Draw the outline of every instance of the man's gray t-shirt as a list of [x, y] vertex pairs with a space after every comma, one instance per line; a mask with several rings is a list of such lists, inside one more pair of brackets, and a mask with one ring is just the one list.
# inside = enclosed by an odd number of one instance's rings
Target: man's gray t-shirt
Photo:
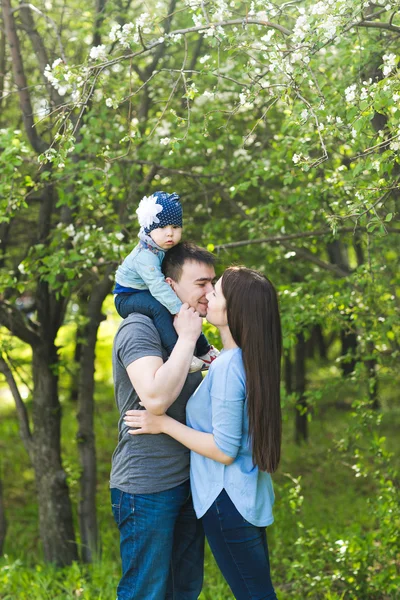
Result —
[[[114, 340], [113, 353], [113, 371], [116, 403], [121, 416], [118, 425], [118, 443], [112, 457], [110, 487], [132, 494], [144, 494], [163, 491], [181, 484], [189, 478], [189, 463], [190, 451], [174, 439], [164, 434], [152, 435], [153, 434], [130, 435], [123, 421], [123, 417], [127, 410], [140, 409], [139, 398], [134, 389], [127, 373], [126, 368], [137, 359], [148, 356], [160, 357], [166, 360], [168, 355], [163, 348], [159, 335], [151, 319], [138, 313], [133, 313], [121, 323]], [[182, 423], [186, 423], [185, 409], [188, 399], [202, 381], [201, 372], [189, 374], [181, 392], [166, 413]]]

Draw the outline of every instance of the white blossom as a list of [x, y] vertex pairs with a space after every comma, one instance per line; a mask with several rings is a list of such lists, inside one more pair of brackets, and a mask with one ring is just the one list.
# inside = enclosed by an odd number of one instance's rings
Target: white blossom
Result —
[[68, 236], [73, 237], [75, 236], [75, 230], [73, 225], [71, 222], [65, 229], [65, 234], [66, 232]]
[[311, 27], [310, 23], [307, 18], [306, 14], [300, 14], [294, 26], [292, 37], [293, 40], [298, 42], [303, 41], [309, 31]]
[[212, 56], [205, 54], [207, 55], [205, 55], [200, 58], [199, 59], [199, 63], [202, 64], [203, 64], [208, 61], [211, 57]]
[[382, 58], [384, 64], [383, 69], [383, 75], [386, 77], [392, 72], [396, 65], [396, 55], [392, 53], [390, 54], [385, 54]]
[[160, 139], [160, 144], [163, 145], [168, 145], [170, 142], [171, 141], [169, 137], [165, 137]]
[[353, 84], [345, 89], [345, 93], [346, 101], [350, 103], [351, 102], [355, 99], [356, 95], [356, 84]]
[[106, 60], [107, 57], [106, 52], [106, 47], [103, 43], [102, 45], [96, 46], [91, 48], [89, 56], [91, 60]]
[[295, 153], [292, 157], [292, 161], [296, 164], [301, 160], [301, 155]]
[[267, 33], [260, 38], [263, 43], [264, 41], [264, 44], [269, 44], [269, 43], [274, 35], [275, 34], [275, 30], [274, 29], [270, 29]]
[[118, 108], [118, 102], [114, 99], [110, 97], [105, 100], [105, 102], [106, 106], [112, 108]]

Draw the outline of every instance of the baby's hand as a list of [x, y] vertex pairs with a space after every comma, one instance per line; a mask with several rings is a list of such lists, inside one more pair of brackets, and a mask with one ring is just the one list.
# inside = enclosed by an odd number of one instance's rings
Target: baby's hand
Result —
[[132, 435], [143, 434], [158, 434], [163, 432], [162, 427], [166, 415], [154, 415], [146, 410], [130, 410], [125, 413], [124, 422], [127, 426], [135, 429], [129, 429], [128, 433]]
[[177, 332], [178, 336], [188, 338], [192, 341], [197, 341], [202, 329], [202, 319], [197, 311], [186, 303], [181, 306], [179, 313], [174, 317], [174, 326]]

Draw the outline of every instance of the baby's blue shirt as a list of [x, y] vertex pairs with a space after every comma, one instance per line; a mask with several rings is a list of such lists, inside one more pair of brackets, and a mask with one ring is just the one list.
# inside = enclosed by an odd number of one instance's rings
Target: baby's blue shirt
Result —
[[224, 350], [217, 359], [213, 361], [206, 377], [188, 401], [186, 412], [188, 425], [193, 429], [213, 434], [215, 442], [222, 452], [235, 459], [231, 465], [224, 465], [192, 451], [190, 477], [194, 507], [198, 518], [202, 517], [224, 488], [241, 515], [254, 526], [267, 526], [273, 522], [272, 508], [274, 500], [274, 493], [270, 474], [259, 470], [253, 463], [251, 444], [248, 433], [248, 422], [246, 392], [246, 381], [241, 349]]
[[165, 251], [156, 244], [150, 236], [139, 234], [141, 241], [124, 260], [117, 270], [115, 279], [119, 287], [115, 290], [117, 293], [123, 288], [132, 288], [133, 291], [138, 291], [149, 290], [153, 297], [155, 298], [168, 309], [171, 314], [177, 314], [182, 304], [175, 293], [166, 281], [161, 269], [162, 262], [165, 256]]

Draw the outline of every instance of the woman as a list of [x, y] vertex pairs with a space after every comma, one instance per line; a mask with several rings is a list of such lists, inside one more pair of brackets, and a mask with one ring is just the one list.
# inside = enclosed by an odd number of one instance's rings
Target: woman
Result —
[[270, 474], [277, 469], [280, 458], [281, 434], [280, 383], [281, 334], [278, 304], [275, 290], [270, 281], [258, 272], [242, 267], [232, 267], [226, 270], [213, 291], [208, 296], [207, 320], [219, 328], [223, 345], [221, 355], [213, 362], [207, 375], [187, 404], [187, 427], [166, 415], [156, 416], [146, 411], [127, 411], [125, 421], [129, 427], [134, 427], [130, 434], [161, 433], [170, 435], [191, 450], [191, 488], [197, 517], [202, 519], [206, 536], [217, 563], [236, 599], [277, 599], [271, 581], [265, 527], [273, 522], [272, 508], [274, 497]]

